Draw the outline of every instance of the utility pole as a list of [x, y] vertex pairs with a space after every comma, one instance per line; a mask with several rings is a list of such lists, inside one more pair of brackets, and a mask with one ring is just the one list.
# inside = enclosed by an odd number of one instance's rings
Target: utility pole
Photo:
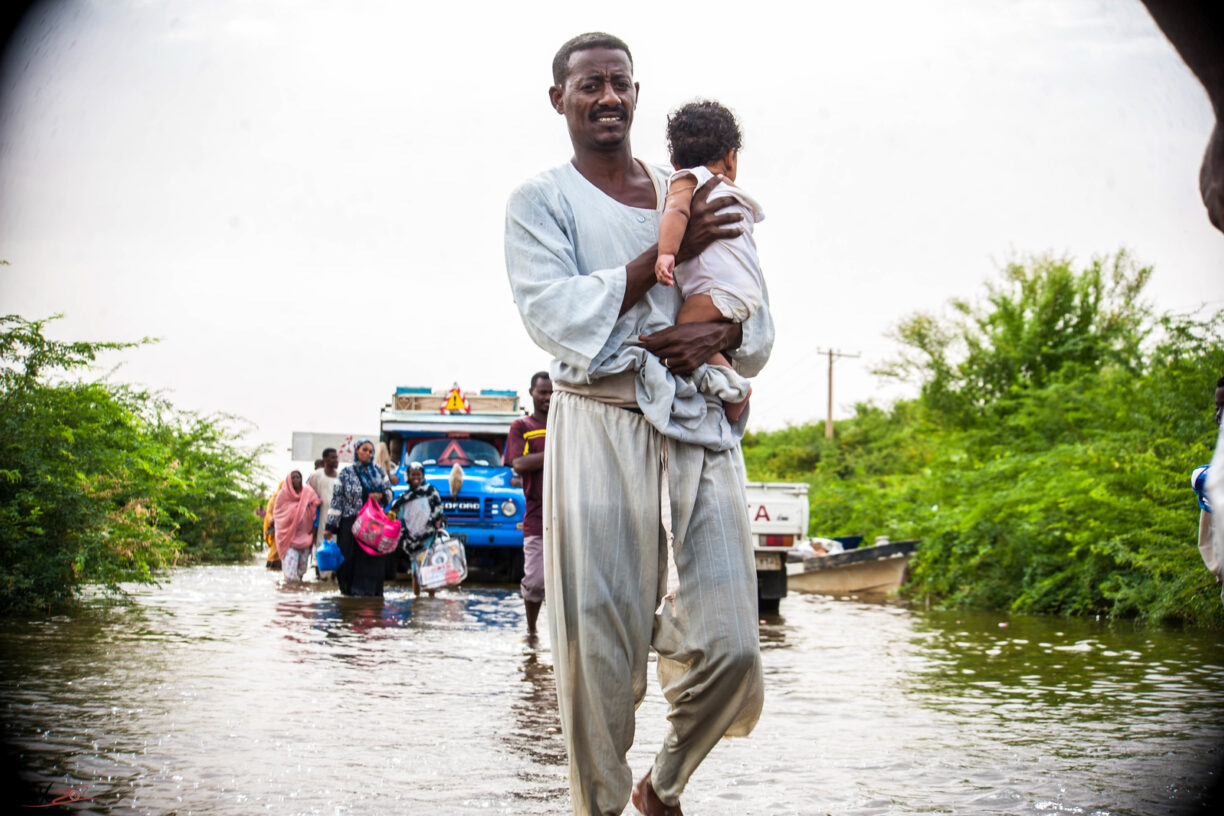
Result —
[[825, 430], [826, 439], [833, 439], [833, 421], [832, 417], [833, 409], [833, 365], [835, 357], [854, 358], [859, 358], [861, 354], [851, 354], [834, 350], [832, 347], [827, 349], [817, 349], [817, 353], [823, 353], [828, 355], [828, 393], [827, 414]]

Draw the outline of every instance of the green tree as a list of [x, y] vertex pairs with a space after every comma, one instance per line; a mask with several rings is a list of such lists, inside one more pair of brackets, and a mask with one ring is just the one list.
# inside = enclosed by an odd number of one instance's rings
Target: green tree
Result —
[[0, 318], [0, 500], [0, 609], [44, 608], [72, 600], [83, 584], [98, 583], [115, 592], [124, 581], [152, 581], [157, 571], [177, 562], [237, 558], [249, 554], [257, 539], [258, 450], [246, 450], [233, 444], [234, 432], [229, 417], [203, 417], [175, 410], [165, 399], [142, 390], [103, 381], [52, 379], [88, 369], [102, 352], [129, 349], [152, 341], [146, 339], [132, 343], [62, 342], [44, 337], [45, 320], [30, 321], [12, 314]]
[[1095, 259], [1086, 269], [1075, 271], [1070, 260], [1041, 257], [1006, 265], [998, 282], [990, 282], [983, 303], [951, 300], [952, 317], [944, 319], [920, 312], [902, 321], [892, 336], [903, 346], [901, 356], [878, 371], [883, 375], [921, 383], [924, 408], [944, 414], [944, 419], [964, 424], [986, 415], [990, 408], [1019, 390], [1043, 388], [1059, 376], [1113, 365], [1135, 372], [1142, 361], [1141, 346], [1151, 330], [1151, 309], [1140, 297], [1152, 273], [1151, 267], [1137, 267], [1123, 250], [1107, 259]]
[[[833, 442], [816, 442], [816, 427], [746, 437], [745, 459], [752, 477], [810, 481], [814, 534], [861, 534], [923, 539], [906, 590], [911, 596], [950, 605], [1064, 614], [1096, 614], [1224, 626], [1218, 589], [1196, 553], [1197, 507], [1188, 486], [1188, 472], [1209, 459], [1214, 438], [1210, 406], [1215, 381], [1224, 370], [1224, 313], [1204, 318], [1166, 314], [1156, 318], [1141, 297], [1151, 273], [1120, 253], [1076, 271], [1069, 261], [1044, 258], [1009, 265], [979, 305], [956, 300], [949, 318], [920, 313], [903, 321], [896, 333], [902, 352], [883, 372], [921, 386], [918, 399], [900, 401], [887, 410], [861, 404], [852, 418], [838, 422]], [[787, 459], [783, 452], [813, 446], [820, 456], [802, 462]]]

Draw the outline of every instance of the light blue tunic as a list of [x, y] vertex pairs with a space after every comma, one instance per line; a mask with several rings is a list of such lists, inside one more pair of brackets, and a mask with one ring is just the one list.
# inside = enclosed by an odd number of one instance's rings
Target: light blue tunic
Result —
[[775, 335], [766, 292], [764, 306], [742, 325], [742, 341], [734, 356], [734, 371], [703, 365], [691, 377], [675, 377], [655, 356], [632, 344], [639, 334], [649, 334], [673, 325], [682, 301], [676, 287], [654, 286], [622, 316], [618, 316], [626, 285], [626, 264], [656, 243], [668, 170], [646, 165], [656, 185], [657, 208], [641, 209], [620, 204], [585, 179], [570, 162], [528, 180], [512, 193], [507, 205], [505, 243], [507, 270], [515, 300], [530, 338], [554, 356], [551, 375], [554, 380], [582, 385], [624, 371], [636, 371], [635, 386], [638, 404], [647, 420], [667, 437], [716, 450], [731, 450], [739, 441], [748, 412], [733, 427], [724, 419], [720, 398], [740, 398], [747, 392], [743, 377], [754, 377], [767, 361]]

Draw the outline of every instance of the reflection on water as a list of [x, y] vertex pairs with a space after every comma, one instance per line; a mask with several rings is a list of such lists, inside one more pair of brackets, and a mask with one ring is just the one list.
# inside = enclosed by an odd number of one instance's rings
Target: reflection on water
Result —
[[[33, 786], [79, 790], [77, 813], [557, 814], [567, 812], [566, 760], [557, 717], [550, 645], [524, 642], [521, 601], [510, 587], [474, 587], [417, 599], [404, 586], [391, 586], [385, 599], [340, 598], [327, 584], [285, 589], [260, 566], [185, 569], [161, 587], [140, 589], [133, 605], [96, 602], [79, 615], [0, 623], [0, 703], [5, 741]], [[901, 607], [792, 595], [760, 626], [767, 682], [766, 710], [752, 738], [724, 742], [699, 770], [684, 798], [686, 813], [703, 814], [826, 814], [1001, 813], [1155, 814], [1203, 811], [1224, 732], [1224, 637], [1216, 633], [1137, 629], [1078, 621], [923, 613]], [[638, 715], [637, 744], [629, 756], [636, 775], [645, 771], [664, 732], [665, 703], [654, 684]]]

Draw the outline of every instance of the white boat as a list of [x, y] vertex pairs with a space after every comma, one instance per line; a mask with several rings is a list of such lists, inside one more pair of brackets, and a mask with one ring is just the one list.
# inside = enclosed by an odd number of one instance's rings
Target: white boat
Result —
[[919, 543], [915, 540], [884, 543], [831, 553], [801, 556], [787, 567], [787, 581], [789, 590], [818, 594], [869, 596], [885, 596], [896, 592], [904, 579], [908, 563]]

